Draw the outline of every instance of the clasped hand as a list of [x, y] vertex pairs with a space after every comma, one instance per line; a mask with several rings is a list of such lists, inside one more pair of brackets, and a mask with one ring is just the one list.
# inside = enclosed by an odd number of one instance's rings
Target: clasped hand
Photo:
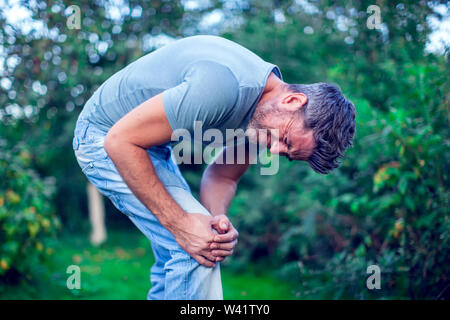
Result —
[[209, 216], [203, 214], [193, 213], [188, 213], [182, 221], [179, 221], [178, 226], [173, 234], [178, 244], [198, 262], [203, 265], [209, 267], [214, 267], [216, 263], [224, 260], [227, 256], [231, 256], [238, 241], [238, 233], [229, 220], [227, 216], [223, 215]]

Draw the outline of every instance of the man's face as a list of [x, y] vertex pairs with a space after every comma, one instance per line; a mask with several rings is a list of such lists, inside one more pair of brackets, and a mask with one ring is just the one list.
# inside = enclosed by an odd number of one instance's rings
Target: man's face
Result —
[[304, 128], [303, 121], [298, 114], [286, 108], [281, 104], [277, 105], [277, 101], [265, 102], [256, 109], [254, 114], [249, 124], [248, 129], [255, 129], [256, 133], [248, 135], [250, 142], [257, 143], [264, 145], [270, 150], [271, 154], [284, 156], [291, 160], [306, 160], [312, 154], [315, 144], [312, 130]]

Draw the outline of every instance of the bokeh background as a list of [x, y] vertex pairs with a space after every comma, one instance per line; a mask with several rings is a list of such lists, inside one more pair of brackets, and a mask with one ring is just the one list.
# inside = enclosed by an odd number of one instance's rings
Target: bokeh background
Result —
[[[233, 0], [140, 1], [130, 0], [51, 1], [10, 1], [0, 0], [0, 299], [144, 299], [149, 288], [149, 270], [153, 259], [149, 243], [130, 222], [105, 199], [107, 240], [94, 246], [89, 239], [91, 228], [88, 215], [87, 182], [76, 162], [71, 146], [75, 121], [85, 102], [97, 87], [111, 75], [136, 59], [178, 38], [199, 34], [219, 35], [237, 42], [280, 67], [286, 81], [293, 83], [336, 82], [357, 107], [357, 132], [354, 145], [338, 170], [327, 176], [316, 174], [305, 164], [281, 160], [279, 174], [260, 177], [258, 167], [252, 168], [243, 178], [229, 212], [230, 218], [241, 234], [235, 255], [222, 264], [225, 299], [442, 299], [450, 297], [449, 136], [449, 7], [446, 1], [393, 1]], [[68, 290], [66, 268], [73, 264], [81, 266], [81, 290]], [[367, 290], [367, 267], [375, 264], [381, 268], [381, 290]], [[197, 194], [203, 166], [182, 166], [184, 174]], [[69, 5], [79, 5], [81, 16], [81, 29], [68, 29]], [[381, 20], [378, 28], [368, 28], [369, 5], [380, 7]]]

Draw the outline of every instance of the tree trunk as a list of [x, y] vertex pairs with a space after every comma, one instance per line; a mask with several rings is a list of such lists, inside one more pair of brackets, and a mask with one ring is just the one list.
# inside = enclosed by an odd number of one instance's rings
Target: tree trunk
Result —
[[90, 241], [93, 245], [97, 246], [101, 244], [106, 241], [106, 229], [104, 221], [104, 215], [105, 217], [103, 198], [99, 191], [97, 190], [95, 186], [90, 183], [88, 183], [87, 191], [88, 193], [89, 217], [91, 225]]

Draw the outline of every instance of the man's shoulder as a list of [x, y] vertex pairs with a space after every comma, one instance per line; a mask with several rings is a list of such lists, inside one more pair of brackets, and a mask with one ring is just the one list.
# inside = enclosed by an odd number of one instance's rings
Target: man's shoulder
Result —
[[193, 86], [198, 86], [203, 91], [205, 95], [217, 95], [221, 96], [224, 93], [230, 94], [239, 92], [239, 83], [236, 77], [230, 68], [225, 65], [215, 61], [209, 60], [199, 60], [189, 65], [185, 79], [191, 82]]

